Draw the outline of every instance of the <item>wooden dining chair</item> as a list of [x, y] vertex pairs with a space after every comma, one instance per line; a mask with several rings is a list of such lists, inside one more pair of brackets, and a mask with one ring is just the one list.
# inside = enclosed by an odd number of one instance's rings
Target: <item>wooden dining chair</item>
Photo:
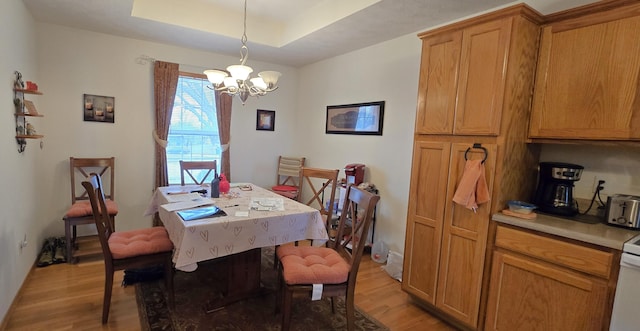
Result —
[[173, 308], [174, 304], [172, 253], [173, 245], [165, 228], [160, 226], [135, 230], [116, 232], [110, 226], [110, 217], [107, 210], [105, 195], [102, 190], [102, 184], [101, 177], [97, 174], [91, 174], [88, 181], [82, 183], [87, 192], [93, 213], [93, 218], [95, 222], [104, 258], [105, 270], [105, 279], [103, 303], [102, 324], [106, 324], [108, 320], [114, 275], [114, 271], [132, 268], [140, 268], [160, 265], [164, 266], [165, 287], [169, 295], [169, 303]]
[[96, 173], [107, 180], [108, 185], [102, 189], [106, 198], [106, 204], [110, 217], [110, 227], [113, 232], [115, 229], [115, 217], [118, 212], [118, 206], [115, 200], [115, 157], [99, 158], [80, 158], [70, 157], [69, 161], [70, 167], [71, 199], [71, 205], [63, 217], [65, 225], [65, 235], [66, 257], [68, 263], [74, 263], [78, 257], [90, 255], [100, 254], [100, 250], [87, 250], [79, 251], [77, 231], [77, 225], [94, 224], [91, 205], [87, 193], [82, 187], [81, 183], [89, 178], [91, 173]]
[[[323, 297], [331, 297], [332, 310], [335, 314], [334, 296], [344, 296], [346, 309], [347, 325], [348, 330], [353, 330], [355, 317], [354, 295], [357, 275], [364, 248], [366, 244], [367, 233], [372, 221], [374, 209], [379, 199], [377, 195], [350, 185], [347, 189], [344, 203], [338, 226], [338, 232], [335, 240], [330, 242], [329, 247], [300, 246], [286, 245], [278, 247], [276, 252], [280, 263], [278, 270], [279, 283], [280, 287], [278, 298], [277, 309], [282, 309], [281, 324], [281, 330], [285, 331], [290, 329], [292, 299], [294, 293], [303, 292], [311, 295], [312, 300], [318, 300]], [[317, 297], [313, 295], [319, 287], [321, 294]]]
[[[307, 167], [303, 167], [301, 171], [301, 176], [299, 190], [300, 197], [298, 200], [302, 203], [315, 208], [319, 210], [322, 217], [325, 223], [325, 227], [329, 230], [334, 211], [335, 197], [336, 191], [338, 184], [338, 179], [339, 169], [324, 169]], [[308, 191], [310, 193], [304, 193]]]
[[[338, 184], [337, 182], [339, 170], [324, 169], [307, 167], [301, 167], [300, 178], [298, 190], [298, 201], [319, 210], [325, 226], [329, 233], [334, 210], [335, 194]], [[276, 252], [274, 252], [274, 269], [278, 267], [279, 262]], [[311, 193], [303, 196], [303, 191], [307, 190]], [[298, 246], [298, 240], [294, 244]], [[325, 204], [325, 199], [327, 203]]]
[[[217, 160], [209, 161], [182, 161], [181, 159], [180, 163], [181, 185], [183, 186], [186, 184], [185, 179], [185, 172], [195, 184], [201, 185], [209, 178], [208, 182], [212, 181], [214, 177], [217, 177]], [[208, 176], [213, 172], [213, 177]], [[200, 175], [204, 172], [204, 176]]]
[[273, 192], [297, 201], [299, 196], [298, 194], [301, 175], [301, 170], [305, 163], [306, 158], [302, 157], [298, 158], [292, 157], [279, 156], [278, 160], [278, 164], [276, 185], [271, 188]]

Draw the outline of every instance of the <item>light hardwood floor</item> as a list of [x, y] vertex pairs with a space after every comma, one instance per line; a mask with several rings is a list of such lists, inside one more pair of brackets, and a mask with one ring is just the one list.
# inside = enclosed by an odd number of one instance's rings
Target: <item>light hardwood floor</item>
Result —
[[[77, 265], [61, 264], [32, 269], [3, 323], [5, 330], [139, 330], [140, 326], [136, 302], [134, 285], [124, 288], [120, 286], [123, 276], [123, 272], [117, 272], [115, 276], [109, 323], [105, 325], [101, 325], [101, 318], [104, 276], [104, 267], [101, 259], [84, 258]], [[437, 331], [454, 329], [413, 304], [407, 294], [400, 289], [400, 283], [389, 276], [381, 267], [383, 265], [373, 262], [367, 254], [361, 263], [356, 290], [355, 304], [362, 310], [393, 330], [430, 330]]]

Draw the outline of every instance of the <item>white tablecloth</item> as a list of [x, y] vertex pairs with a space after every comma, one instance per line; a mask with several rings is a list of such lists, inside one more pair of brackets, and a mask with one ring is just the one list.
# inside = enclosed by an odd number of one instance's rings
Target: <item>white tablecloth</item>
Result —
[[[314, 245], [323, 245], [328, 239], [325, 225], [318, 210], [251, 184], [252, 191], [244, 191], [235, 185], [227, 195], [212, 199], [218, 207], [226, 212], [226, 216], [184, 222], [175, 212], [169, 212], [159, 206], [167, 202], [167, 192], [186, 191], [208, 188], [195, 185], [161, 187], [156, 191], [144, 215], [151, 215], [157, 211], [175, 247], [173, 259], [176, 269], [187, 271], [195, 271], [198, 262], [225, 256], [253, 249], [283, 244], [299, 240], [312, 239]], [[252, 198], [282, 198], [284, 202], [284, 211], [264, 211], [250, 210], [249, 206]], [[234, 216], [237, 211], [249, 211], [249, 217]]]

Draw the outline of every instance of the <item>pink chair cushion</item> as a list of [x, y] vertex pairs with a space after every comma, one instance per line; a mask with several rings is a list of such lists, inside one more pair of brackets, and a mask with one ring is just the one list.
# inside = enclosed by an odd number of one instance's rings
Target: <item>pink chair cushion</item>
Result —
[[284, 192], [298, 191], [298, 187], [297, 186], [285, 185], [276, 185], [278, 186], [273, 186], [272, 189], [274, 191], [286, 191]]
[[114, 259], [119, 259], [170, 251], [174, 248], [164, 227], [158, 226], [156, 227], [128, 231], [114, 232], [109, 238], [108, 242], [109, 248]]
[[[64, 218], [72, 218], [90, 216], [93, 214], [91, 205], [89, 200], [81, 200], [73, 204], [67, 211]], [[109, 215], [117, 215], [118, 211], [118, 207], [115, 201], [107, 199], [106, 204]]]
[[282, 196], [284, 196], [291, 199], [295, 199], [298, 193], [298, 187], [294, 186], [286, 185], [280, 185], [276, 186], [273, 186], [272, 189], [273, 192]]
[[339, 284], [347, 281], [350, 269], [349, 265], [335, 250], [325, 247], [300, 246], [286, 245], [277, 247], [277, 255], [283, 267], [283, 276], [286, 283], [290, 285], [299, 284]]

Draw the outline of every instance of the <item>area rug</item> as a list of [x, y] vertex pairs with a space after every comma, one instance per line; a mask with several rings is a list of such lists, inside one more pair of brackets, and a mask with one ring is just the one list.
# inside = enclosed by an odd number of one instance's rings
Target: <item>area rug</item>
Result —
[[[142, 330], [156, 331], [237, 330], [280, 330], [280, 315], [275, 314], [277, 279], [277, 273], [273, 266], [273, 248], [262, 248], [262, 259], [261, 281], [267, 290], [266, 294], [232, 304], [216, 312], [206, 313], [204, 308], [207, 301], [223, 290], [225, 282], [225, 273], [221, 271], [220, 264], [215, 261], [200, 263], [198, 269], [191, 273], [177, 271], [174, 277], [175, 309], [173, 310], [168, 307], [163, 280], [140, 283], [136, 284], [136, 295]], [[308, 296], [305, 297], [293, 297], [291, 330], [346, 330], [346, 321], [344, 301], [341, 297], [335, 299], [336, 311], [332, 314], [330, 298], [312, 302]], [[356, 330], [389, 330], [371, 317], [363, 313], [356, 306]]]

